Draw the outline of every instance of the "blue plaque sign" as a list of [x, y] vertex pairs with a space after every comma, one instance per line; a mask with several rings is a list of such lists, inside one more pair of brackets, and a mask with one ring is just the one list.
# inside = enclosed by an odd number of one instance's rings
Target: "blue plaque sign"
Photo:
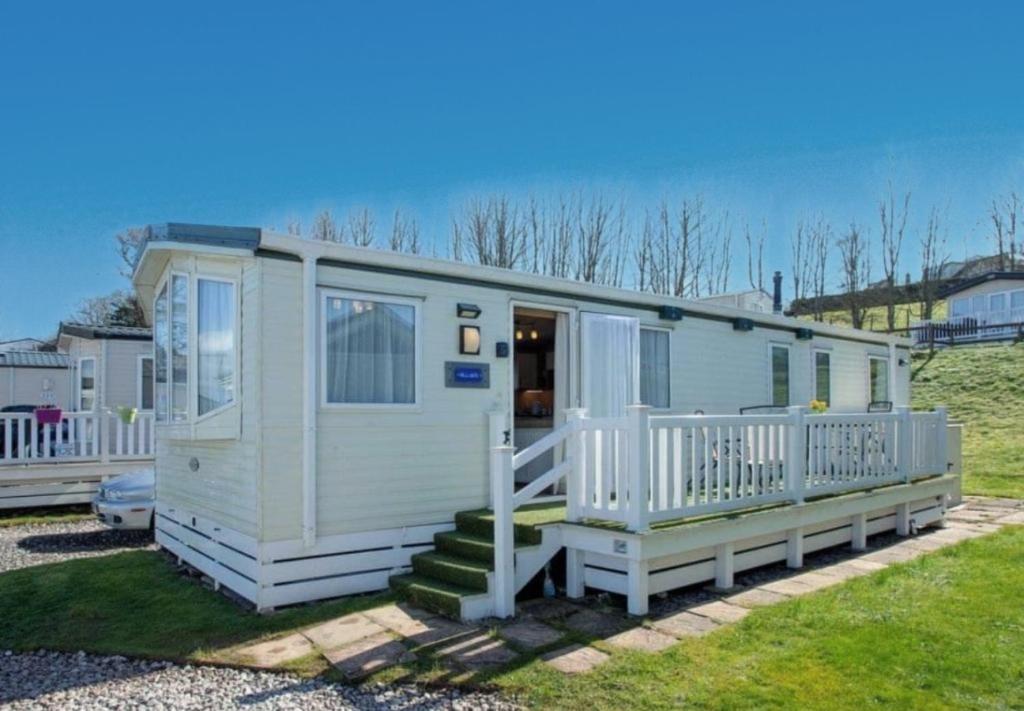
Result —
[[460, 362], [447, 361], [445, 365], [445, 386], [452, 388], [489, 388], [489, 364], [482, 363]]

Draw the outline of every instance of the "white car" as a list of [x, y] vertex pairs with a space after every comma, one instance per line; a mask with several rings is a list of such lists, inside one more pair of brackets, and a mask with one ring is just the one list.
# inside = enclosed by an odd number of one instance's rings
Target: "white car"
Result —
[[117, 476], [102, 483], [93, 502], [93, 510], [99, 521], [117, 529], [147, 529], [152, 528], [155, 503], [155, 475], [153, 469], [146, 469]]

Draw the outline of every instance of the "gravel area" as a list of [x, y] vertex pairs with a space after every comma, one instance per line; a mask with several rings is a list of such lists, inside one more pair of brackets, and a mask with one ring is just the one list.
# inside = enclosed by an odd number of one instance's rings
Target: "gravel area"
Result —
[[0, 528], [0, 572], [36, 565], [73, 559], [107, 555], [121, 551], [155, 547], [150, 531], [119, 531], [111, 529], [96, 521], [80, 521], [59, 523], [33, 524]]
[[493, 694], [469, 693], [453, 689], [427, 689], [409, 685], [395, 686], [378, 685], [358, 687], [271, 673], [184, 665], [73, 653], [40, 652], [27, 654], [0, 652], [0, 705], [12, 709], [339, 709], [443, 709], [504, 711], [519, 708], [514, 704]]

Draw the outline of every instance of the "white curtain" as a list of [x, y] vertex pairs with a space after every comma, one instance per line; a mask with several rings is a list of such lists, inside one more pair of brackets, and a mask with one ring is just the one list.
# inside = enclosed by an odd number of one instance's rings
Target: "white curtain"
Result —
[[331, 297], [327, 299], [327, 400], [332, 403], [393, 404], [412, 404], [416, 402], [415, 323], [415, 308], [410, 305]]
[[655, 408], [670, 408], [670, 359], [669, 332], [655, 329], [640, 329], [640, 402]]
[[197, 299], [198, 315], [197, 327], [198, 335], [197, 353], [198, 403], [198, 414], [202, 415], [231, 403], [234, 398], [235, 379], [234, 318], [234, 289], [232, 283], [199, 279]]
[[582, 404], [592, 417], [616, 417], [624, 415], [626, 406], [637, 402], [639, 394], [639, 323], [636, 318], [587, 313], [582, 315], [581, 341], [582, 361]]

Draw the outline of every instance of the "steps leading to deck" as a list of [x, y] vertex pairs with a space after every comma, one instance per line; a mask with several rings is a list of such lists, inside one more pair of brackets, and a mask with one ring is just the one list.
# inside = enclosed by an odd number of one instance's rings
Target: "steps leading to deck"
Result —
[[[401, 598], [427, 609], [456, 618], [477, 619], [493, 614], [492, 578], [494, 553], [493, 536], [494, 519], [491, 511], [484, 509], [456, 513], [456, 530], [434, 534], [435, 550], [416, 554], [412, 558], [413, 573], [391, 577], [390, 588]], [[564, 507], [546, 504], [524, 507], [516, 513], [514, 526], [517, 557], [531, 558], [530, 554], [539, 550], [544, 540], [544, 532], [539, 526], [564, 519]]]

